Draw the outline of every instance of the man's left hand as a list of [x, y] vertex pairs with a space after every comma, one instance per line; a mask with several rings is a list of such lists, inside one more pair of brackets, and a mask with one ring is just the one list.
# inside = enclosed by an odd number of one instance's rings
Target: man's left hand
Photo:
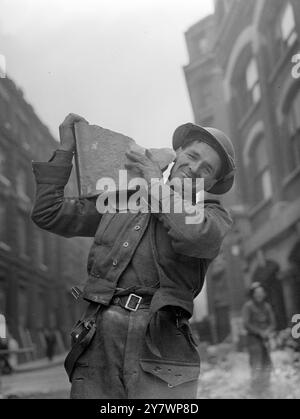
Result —
[[152, 179], [162, 179], [163, 175], [158, 163], [154, 161], [150, 151], [146, 149], [146, 153], [144, 154], [131, 150], [125, 153], [129, 161], [124, 167], [129, 170], [131, 169], [137, 172], [150, 184]]

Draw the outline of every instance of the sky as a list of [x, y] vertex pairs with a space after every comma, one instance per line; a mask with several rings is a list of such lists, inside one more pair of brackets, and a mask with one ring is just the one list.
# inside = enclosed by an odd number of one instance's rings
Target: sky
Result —
[[38, 115], [50, 129], [54, 137], [58, 139], [58, 127], [68, 113], [72, 112], [84, 116], [89, 122], [130, 136], [139, 144], [146, 147], [170, 147], [172, 135], [178, 125], [193, 120], [192, 112], [182, 67], [189, 62], [184, 36], [185, 31], [203, 17], [213, 12], [213, 0], [207, 0], [0, 0], [0, 54], [5, 55], [8, 75], [23, 89], [26, 98], [33, 106]]

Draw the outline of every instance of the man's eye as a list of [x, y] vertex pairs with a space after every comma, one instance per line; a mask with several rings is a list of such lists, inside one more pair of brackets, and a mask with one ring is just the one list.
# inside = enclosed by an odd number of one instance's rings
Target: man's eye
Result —
[[190, 158], [195, 159], [195, 156], [191, 154], [188, 154], [188, 157], [192, 157]]

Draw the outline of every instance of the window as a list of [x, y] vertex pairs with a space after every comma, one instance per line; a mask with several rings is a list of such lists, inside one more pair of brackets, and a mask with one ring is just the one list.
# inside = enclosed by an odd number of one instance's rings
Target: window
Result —
[[282, 40], [285, 45], [290, 46], [292, 45], [297, 38], [296, 28], [295, 21], [294, 13], [292, 5], [288, 3], [281, 17], [280, 25], [281, 37]]
[[6, 186], [10, 186], [10, 182], [7, 177], [8, 175], [8, 157], [6, 149], [0, 143], [0, 182]]
[[271, 175], [269, 167], [267, 152], [264, 140], [261, 138], [255, 142], [253, 147], [251, 151], [251, 161], [249, 177], [252, 181], [253, 201], [254, 204], [267, 200], [272, 197], [272, 184]]
[[288, 113], [287, 119], [288, 125], [289, 136], [288, 151], [288, 166], [290, 171], [294, 170], [300, 166], [300, 90], [293, 101]]
[[255, 59], [252, 59], [248, 65], [246, 71], [246, 83], [248, 91], [250, 94], [252, 99], [252, 103], [256, 103], [260, 101], [261, 95], [261, 91], [259, 81], [259, 76], [258, 71], [257, 64]]

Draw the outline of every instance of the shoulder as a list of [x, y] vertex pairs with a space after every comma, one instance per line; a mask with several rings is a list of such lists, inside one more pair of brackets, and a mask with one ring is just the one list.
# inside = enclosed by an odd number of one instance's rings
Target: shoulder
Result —
[[230, 228], [233, 223], [233, 221], [230, 215], [228, 210], [226, 210], [219, 200], [215, 199], [205, 199], [204, 202], [204, 208], [206, 215], [216, 216], [215, 217], [215, 218], [220, 220], [227, 224]]

